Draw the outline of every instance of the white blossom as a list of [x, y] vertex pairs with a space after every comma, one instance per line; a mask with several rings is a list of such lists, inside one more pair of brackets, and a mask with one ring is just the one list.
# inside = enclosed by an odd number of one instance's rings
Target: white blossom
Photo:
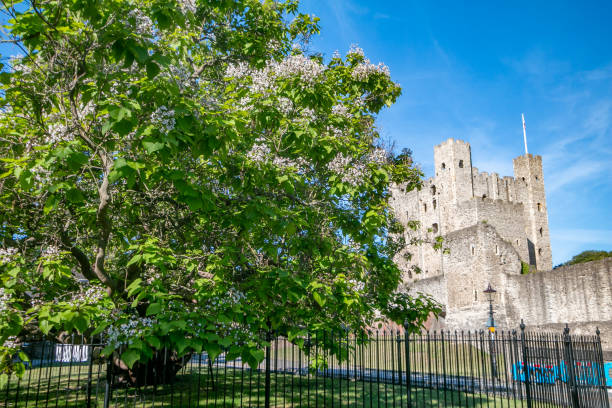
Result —
[[174, 118], [174, 110], [170, 110], [165, 106], [160, 106], [151, 116], [152, 123], [160, 127], [163, 132], [169, 132], [173, 130], [175, 126], [176, 122]]
[[42, 251], [41, 256], [46, 258], [50, 258], [55, 257], [61, 252], [57, 246], [52, 245], [47, 247]]
[[60, 122], [55, 122], [48, 126], [47, 133], [44, 139], [44, 144], [54, 144], [60, 142], [64, 140], [69, 141], [73, 140], [73, 137], [69, 134], [68, 129], [65, 125]]
[[[0, 248], [0, 264], [4, 264], [9, 262], [13, 259], [14, 255], [18, 252], [17, 248], [11, 247], [7, 248]], [[1, 292], [2, 288], [0, 288]]]
[[364, 52], [362, 48], [361, 48], [356, 44], [351, 44], [350, 48], [348, 52], [349, 56], [350, 54], [354, 54], [362, 57], [364, 56]]
[[8, 310], [8, 306], [10, 301], [11, 301], [12, 296], [8, 293], [6, 292], [4, 288], [0, 288], [0, 313], [3, 313]]
[[301, 54], [289, 56], [280, 62], [272, 63], [271, 68], [279, 77], [287, 77], [295, 75], [299, 75], [301, 79], [310, 84], [313, 84], [318, 77], [324, 72], [325, 66], [315, 60], [308, 58]]
[[32, 174], [34, 175], [34, 179], [36, 183], [37, 187], [41, 188], [49, 184], [51, 180], [52, 171], [46, 169], [39, 165], [37, 165], [31, 169]]
[[226, 70], [225, 77], [232, 77], [238, 79], [240, 79], [250, 75], [251, 74], [251, 70], [247, 63], [241, 62], [237, 64], [229, 64]]
[[314, 118], [315, 116], [315, 112], [313, 109], [309, 108], [304, 108], [301, 113], [301, 116], [306, 119], [310, 120]]
[[360, 162], [354, 162], [351, 158], [338, 153], [334, 159], [328, 163], [327, 168], [334, 173], [338, 174], [341, 178], [342, 182], [356, 186], [362, 184], [366, 176], [367, 170], [364, 164]]
[[188, 89], [195, 89], [197, 86], [197, 81], [192, 75], [188, 68], [180, 64], [174, 64], [169, 66], [169, 73], [171, 77], [175, 80], [181, 91]]
[[361, 291], [365, 288], [365, 284], [363, 281], [359, 281], [352, 279], [347, 281], [352, 289], [356, 291]]
[[249, 97], [242, 97], [237, 103], [238, 108], [242, 109], [240, 110], [250, 111], [253, 107], [252, 103], [252, 99]]
[[273, 154], [270, 148], [265, 143], [265, 138], [258, 138], [252, 148], [247, 154], [247, 158], [260, 164], [265, 163], [270, 163], [277, 167], [284, 168], [293, 168], [299, 170], [303, 170], [309, 166], [308, 162], [304, 159], [300, 157], [293, 159]]
[[341, 104], [337, 104], [332, 107], [332, 114], [340, 116], [347, 118], [351, 116], [348, 109], [345, 105]]
[[82, 291], [73, 295], [72, 299], [68, 302], [72, 305], [75, 306], [90, 305], [95, 304], [105, 296], [106, 292], [104, 288], [99, 286], [90, 286], [86, 291]]
[[375, 73], [379, 73], [389, 77], [390, 73], [389, 68], [382, 62], [377, 65], [372, 64], [369, 59], [365, 59], [364, 61], [358, 64], [355, 68], [352, 73], [353, 78], [358, 80], [363, 81], [367, 80], [370, 75]]
[[242, 300], [246, 298], [245, 294], [242, 292], [233, 287], [232, 287], [228, 290], [227, 294], [228, 298], [234, 303], [237, 304]]
[[380, 165], [385, 164], [387, 161], [387, 152], [383, 149], [379, 148], [375, 148], [368, 156], [367, 159], [369, 163], [377, 164]]
[[12, 349], [16, 349], [20, 346], [19, 345], [15, 336], [10, 336], [3, 342], [2, 347]]
[[138, 35], [149, 36], [155, 36], [155, 30], [153, 22], [143, 11], [137, 8], [135, 8], [130, 10], [124, 22], [126, 26]]
[[179, 0], [179, 8], [180, 6], [182, 12], [185, 14], [189, 12], [191, 13], [195, 13], [197, 11], [197, 7], [195, 1], [196, 0]]
[[110, 326], [107, 330], [108, 343], [116, 347], [123, 344], [131, 344], [133, 339], [142, 336], [143, 333], [157, 323], [156, 320], [147, 317], [143, 318], [139, 317], [131, 317], [130, 321], [122, 324], [118, 327]]
[[266, 161], [271, 151], [269, 147], [264, 143], [265, 139], [261, 138], [257, 138], [255, 142], [256, 142], [251, 149], [247, 154], [247, 156], [249, 159], [259, 163], [261, 163]]
[[293, 109], [294, 108], [293, 103], [289, 98], [281, 97], [278, 101], [278, 108], [280, 112], [286, 115], [290, 113]]
[[336, 137], [337, 138], [341, 138], [345, 136], [345, 134], [343, 130], [337, 127], [333, 126], [328, 126], [327, 129], [328, 133], [332, 136]]
[[226, 69], [226, 77], [237, 79], [251, 78], [251, 90], [256, 93], [269, 94], [274, 88], [275, 79], [280, 78], [286, 78], [294, 76], [299, 76], [302, 81], [312, 86], [325, 70], [325, 66], [320, 63], [301, 54], [290, 56], [281, 61], [275, 61], [269, 62], [264, 68], [255, 70], [250, 68], [246, 63], [230, 64]]

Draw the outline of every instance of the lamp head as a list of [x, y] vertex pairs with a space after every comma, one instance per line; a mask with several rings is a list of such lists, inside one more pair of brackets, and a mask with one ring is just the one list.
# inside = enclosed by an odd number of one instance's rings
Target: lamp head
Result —
[[484, 292], [487, 296], [487, 297], [490, 302], [493, 300], [494, 295], [497, 291], [496, 290], [492, 288], [491, 284], [489, 283], [487, 287], [484, 291]]

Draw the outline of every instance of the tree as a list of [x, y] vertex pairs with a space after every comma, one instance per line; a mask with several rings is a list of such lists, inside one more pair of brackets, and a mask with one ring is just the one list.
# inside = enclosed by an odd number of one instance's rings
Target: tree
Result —
[[557, 266], [556, 267], [571, 265], [587, 262], [603, 259], [608, 257], [612, 257], [612, 251], [609, 252], [601, 250], [586, 250], [574, 256], [568, 261], [564, 263]]
[[117, 364], [136, 373], [135, 364], [156, 358], [156, 351], [167, 346], [178, 356], [206, 350], [213, 359], [223, 350], [254, 365], [262, 360], [266, 333], [273, 331], [299, 344], [307, 330], [366, 329], [378, 311], [397, 320], [408, 319], [417, 327], [435, 305], [428, 297], [413, 298], [395, 291], [402, 277], [392, 259], [401, 244], [393, 239], [399, 227], [388, 207], [389, 183], [401, 181], [417, 187], [421, 173], [408, 160], [391, 160], [376, 145], [375, 115], [401, 93], [383, 64], [373, 65], [356, 46], [344, 58], [336, 54], [324, 65], [322, 57], [304, 52], [308, 38], [318, 32], [317, 18], [299, 13], [296, 2], [263, 1], [59, 0], [4, 5], [10, 20], [5, 38], [22, 50], [0, 74], [3, 86], [0, 137], [0, 183], [1, 295], [0, 338], [3, 373], [16, 369], [12, 358], [20, 340], [40, 334], [60, 338], [62, 333], [77, 331], [87, 336], [104, 333], [108, 342], [105, 354], [115, 353]]

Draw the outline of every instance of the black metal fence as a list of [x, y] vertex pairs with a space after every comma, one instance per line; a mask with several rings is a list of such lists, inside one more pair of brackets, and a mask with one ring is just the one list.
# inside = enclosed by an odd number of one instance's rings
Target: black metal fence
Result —
[[398, 331], [379, 331], [366, 337], [349, 333], [329, 333], [303, 338], [304, 347], [300, 348], [281, 336], [272, 340], [259, 367], [253, 369], [239, 359], [228, 361], [223, 353], [211, 362], [205, 353], [178, 357], [169, 350], [157, 356], [156, 366], [143, 366], [131, 376], [117, 368], [117, 361], [99, 356], [103, 343], [83, 344], [83, 338], [72, 338], [71, 344], [36, 343], [23, 346], [31, 360], [24, 376], [11, 378], [5, 389], [0, 391], [0, 407], [243, 407], [447, 407], [609, 407], [599, 335], [589, 336], [570, 335], [568, 329], [563, 333], [525, 333], [524, 328], [517, 332], [439, 332], [411, 335]]

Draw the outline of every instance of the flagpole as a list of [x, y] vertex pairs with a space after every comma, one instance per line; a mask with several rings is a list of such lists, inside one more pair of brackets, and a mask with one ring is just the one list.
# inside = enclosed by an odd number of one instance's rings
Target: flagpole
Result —
[[523, 130], [524, 140], [525, 150], [526, 156], [528, 153], [527, 143], [526, 132], [526, 126], [525, 121], [524, 114], [522, 114], [522, 118]]

